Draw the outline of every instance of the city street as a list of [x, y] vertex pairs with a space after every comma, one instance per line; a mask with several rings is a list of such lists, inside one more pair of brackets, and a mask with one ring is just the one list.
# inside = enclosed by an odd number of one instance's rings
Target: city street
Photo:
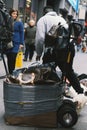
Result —
[[[0, 130], [65, 130], [65, 128], [37, 128], [33, 127], [21, 126], [14, 126], [6, 125], [5, 121], [4, 120], [4, 113], [5, 109], [4, 111], [3, 95], [3, 81], [6, 79], [4, 78], [2, 79], [0, 79]], [[73, 66], [75, 71], [76, 72], [80, 74], [84, 73], [87, 74], [87, 53], [77, 52], [75, 57]], [[70, 130], [87, 130], [87, 104], [82, 110], [79, 116], [77, 124], [72, 128], [67, 129]], [[0, 76], [6, 75], [5, 74], [5, 70], [3, 64], [2, 60], [1, 62], [0, 60]], [[30, 63], [29, 62], [28, 60], [27, 62], [23, 62], [23, 67], [28, 67]], [[35, 56], [33, 59], [33, 63], [35, 60]], [[5, 59], [6, 61], [6, 58]]]

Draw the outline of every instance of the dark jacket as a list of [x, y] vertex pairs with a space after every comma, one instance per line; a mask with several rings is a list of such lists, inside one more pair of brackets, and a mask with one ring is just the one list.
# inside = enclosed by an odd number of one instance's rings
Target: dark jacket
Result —
[[35, 40], [36, 30], [36, 26], [31, 27], [29, 26], [28, 26], [25, 31], [25, 44], [33, 45], [32, 44], [34, 45], [35, 44]]

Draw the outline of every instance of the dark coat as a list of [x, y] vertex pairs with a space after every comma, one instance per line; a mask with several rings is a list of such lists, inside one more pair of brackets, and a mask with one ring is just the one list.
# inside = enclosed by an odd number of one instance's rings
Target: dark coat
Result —
[[35, 44], [35, 40], [36, 30], [36, 26], [31, 27], [29, 26], [28, 26], [25, 31], [25, 44], [29, 44], [29, 45], [33, 44], [34, 45]]

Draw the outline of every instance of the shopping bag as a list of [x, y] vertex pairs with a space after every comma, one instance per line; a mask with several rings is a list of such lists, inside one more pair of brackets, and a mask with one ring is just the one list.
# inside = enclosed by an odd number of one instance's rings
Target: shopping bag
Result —
[[19, 51], [16, 58], [15, 68], [22, 68], [23, 66], [23, 52], [21, 51]]

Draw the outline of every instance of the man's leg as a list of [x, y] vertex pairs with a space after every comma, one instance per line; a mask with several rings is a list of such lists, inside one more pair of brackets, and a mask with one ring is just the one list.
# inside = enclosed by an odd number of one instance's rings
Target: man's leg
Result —
[[15, 65], [17, 53], [7, 53], [7, 62], [8, 66], [9, 74], [12, 74], [14, 69], [15, 69]]
[[[65, 74], [65, 75], [68, 79], [70, 83], [76, 91], [77, 93], [83, 93], [83, 89], [81, 88], [78, 78], [76, 77], [76, 74], [74, 73], [74, 70], [73, 70], [73, 58], [74, 58], [74, 55], [75, 53], [73, 48], [71, 48], [73, 50], [69, 51], [69, 53], [68, 54], [70, 54], [70, 55], [67, 55], [67, 57], [66, 60], [58, 62], [58, 65], [62, 72]], [[69, 57], [68, 57], [69, 56]], [[69, 58], [69, 59], [68, 59]]]
[[24, 55], [24, 61], [28, 61], [27, 60], [29, 53], [29, 45], [26, 44], [25, 51], [25, 55], [24, 53], [25, 57]]

